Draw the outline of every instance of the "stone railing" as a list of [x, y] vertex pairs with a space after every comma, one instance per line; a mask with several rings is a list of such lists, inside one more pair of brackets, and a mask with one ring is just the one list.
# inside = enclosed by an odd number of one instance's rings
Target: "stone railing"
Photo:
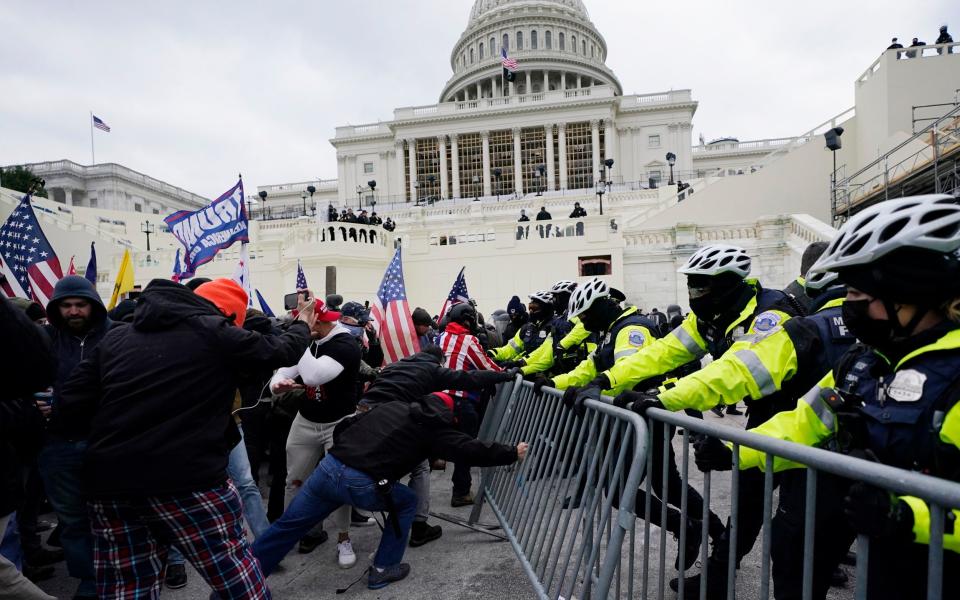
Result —
[[627, 248], [657, 247], [666, 248], [686, 246], [702, 246], [717, 243], [727, 243], [736, 245], [752, 241], [759, 244], [796, 242], [797, 247], [804, 247], [813, 242], [831, 240], [837, 231], [830, 226], [807, 214], [794, 214], [768, 217], [763, 217], [752, 223], [739, 223], [703, 226], [690, 223], [679, 223], [675, 227], [623, 232], [623, 239]]
[[381, 123], [376, 124], [350, 125], [336, 127], [335, 138], [349, 138], [361, 136], [377, 136], [392, 135], [392, 131], [388, 125]]
[[[547, 104], [561, 102], [568, 99], [585, 97], [596, 98], [615, 98], [615, 91], [612, 86], [603, 85], [584, 88], [557, 90], [520, 95], [452, 102], [421, 106], [399, 108], [394, 111], [395, 120], [400, 121], [429, 117], [447, 116], [473, 112], [480, 112], [488, 110], [501, 110], [506, 107], [515, 106], [528, 106], [534, 104]], [[336, 137], [340, 137], [340, 128], [338, 128]]]
[[[773, 138], [775, 139], [754, 140], [741, 142], [739, 141], [722, 141], [714, 143], [709, 143], [692, 147], [693, 154], [698, 155], [710, 154], [711, 155], [749, 151], [759, 151], [777, 149], [785, 145], [792, 143], [796, 138]], [[702, 155], [697, 158], [704, 158]]]
[[934, 57], [949, 54], [960, 53], [960, 43], [952, 43], [950, 44], [935, 44], [899, 49], [885, 50], [861, 75], [855, 82], [858, 87], [870, 80], [883, 66], [885, 61], [908, 60]]
[[270, 194], [277, 193], [299, 193], [307, 191], [307, 187], [312, 185], [316, 188], [315, 192], [330, 190], [338, 190], [338, 179], [329, 179], [327, 180], [314, 180], [310, 181], [263, 186], [258, 186], [257, 191], [266, 191]]
[[621, 108], [628, 108], [632, 106], [644, 106], [658, 104], [669, 104], [683, 102], [692, 102], [692, 97], [691, 90], [674, 90], [666, 92], [623, 96], [620, 104]]
[[118, 164], [109, 163], [86, 166], [67, 160], [45, 162], [23, 165], [36, 175], [49, 177], [53, 175], [62, 174], [76, 176], [84, 179], [96, 177], [115, 177], [141, 186], [154, 191], [177, 199], [189, 205], [200, 207], [209, 204], [210, 200], [198, 195]]

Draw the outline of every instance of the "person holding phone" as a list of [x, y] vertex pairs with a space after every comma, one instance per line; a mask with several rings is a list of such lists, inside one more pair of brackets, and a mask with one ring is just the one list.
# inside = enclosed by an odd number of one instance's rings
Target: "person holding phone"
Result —
[[[329, 309], [322, 299], [314, 299], [316, 320], [311, 332], [314, 341], [296, 364], [278, 369], [271, 380], [270, 389], [275, 394], [301, 390], [304, 394], [286, 442], [287, 468], [285, 507], [289, 506], [322, 457], [333, 444], [333, 430], [340, 421], [356, 411], [357, 395], [357, 379], [360, 366], [361, 350], [349, 330], [340, 323], [341, 313]], [[349, 505], [345, 505], [332, 512], [333, 520], [338, 532], [338, 564], [343, 568], [350, 568], [357, 562], [349, 535], [351, 512]], [[310, 552], [324, 540], [319, 530], [305, 536], [301, 541], [300, 552]], [[304, 298], [312, 299], [313, 295], [308, 291], [303, 291]]]

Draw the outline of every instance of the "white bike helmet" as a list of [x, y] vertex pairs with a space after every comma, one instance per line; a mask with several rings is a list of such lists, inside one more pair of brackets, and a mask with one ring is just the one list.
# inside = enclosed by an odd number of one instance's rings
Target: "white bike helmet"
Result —
[[578, 287], [573, 293], [569, 301], [568, 316], [570, 318], [580, 315], [590, 308], [596, 300], [610, 296], [610, 288], [606, 283], [598, 278], [594, 278], [583, 285]]
[[908, 247], [946, 253], [955, 251], [960, 245], [960, 200], [949, 195], [937, 194], [910, 197], [882, 202], [863, 210], [844, 224], [835, 238], [809, 271], [813, 274], [869, 264], [895, 250]]
[[736, 246], [725, 244], [714, 244], [698, 249], [677, 272], [688, 275], [701, 275], [714, 276], [727, 272], [732, 272], [745, 279], [749, 274], [751, 269], [751, 260], [744, 249]]
[[536, 301], [548, 305], [552, 303], [553, 297], [553, 293], [545, 290], [541, 290], [533, 293], [529, 295], [530, 300]]
[[577, 287], [577, 283], [573, 281], [569, 280], [560, 280], [555, 283], [550, 289], [551, 292], [556, 293], [572, 293]]
[[829, 271], [815, 273], [811, 270], [805, 278], [804, 286], [807, 290], [816, 291], [822, 290], [836, 283], [838, 276], [835, 272]]

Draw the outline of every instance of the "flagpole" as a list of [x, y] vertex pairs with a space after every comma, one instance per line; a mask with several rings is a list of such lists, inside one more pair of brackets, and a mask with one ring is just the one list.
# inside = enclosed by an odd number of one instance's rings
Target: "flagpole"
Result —
[[94, 137], [93, 126], [93, 118], [92, 111], [90, 111], [89, 114], [90, 129], [91, 149], [91, 165], [92, 167], [95, 163]]

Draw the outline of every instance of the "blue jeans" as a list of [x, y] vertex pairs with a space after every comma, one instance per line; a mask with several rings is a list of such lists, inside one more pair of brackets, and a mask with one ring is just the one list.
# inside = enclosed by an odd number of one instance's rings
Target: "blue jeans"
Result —
[[73, 442], [54, 438], [47, 441], [40, 453], [38, 462], [47, 495], [58, 517], [61, 527], [61, 540], [69, 575], [81, 580], [77, 590], [78, 595], [96, 596], [97, 592], [93, 561], [93, 539], [85, 498], [82, 491], [82, 459], [87, 445], [85, 441]]
[[5, 531], [0, 531], [0, 556], [10, 561], [18, 570], [22, 570], [22, 559], [21, 544], [17, 520], [15, 512], [11, 514]]
[[[264, 574], [269, 575], [290, 550], [314, 525], [327, 517], [336, 509], [345, 504], [369, 511], [388, 511], [385, 501], [377, 492], [374, 479], [362, 472], [345, 465], [329, 452], [309, 477], [280, 519], [273, 523], [269, 530], [254, 542], [253, 549], [254, 556], [259, 560]], [[381, 568], [391, 567], [401, 562], [416, 509], [417, 495], [407, 486], [393, 482], [391, 494], [394, 511], [400, 529], [399, 536], [389, 521], [383, 532], [377, 553], [374, 559], [374, 566]]]
[[[227, 474], [234, 484], [241, 498], [243, 506], [243, 516], [255, 539], [260, 537], [270, 526], [265, 510], [261, 493], [253, 477], [244, 441], [242, 440], [232, 449], [228, 459]], [[168, 564], [184, 564], [186, 560], [176, 547], [171, 547], [168, 557]]]

